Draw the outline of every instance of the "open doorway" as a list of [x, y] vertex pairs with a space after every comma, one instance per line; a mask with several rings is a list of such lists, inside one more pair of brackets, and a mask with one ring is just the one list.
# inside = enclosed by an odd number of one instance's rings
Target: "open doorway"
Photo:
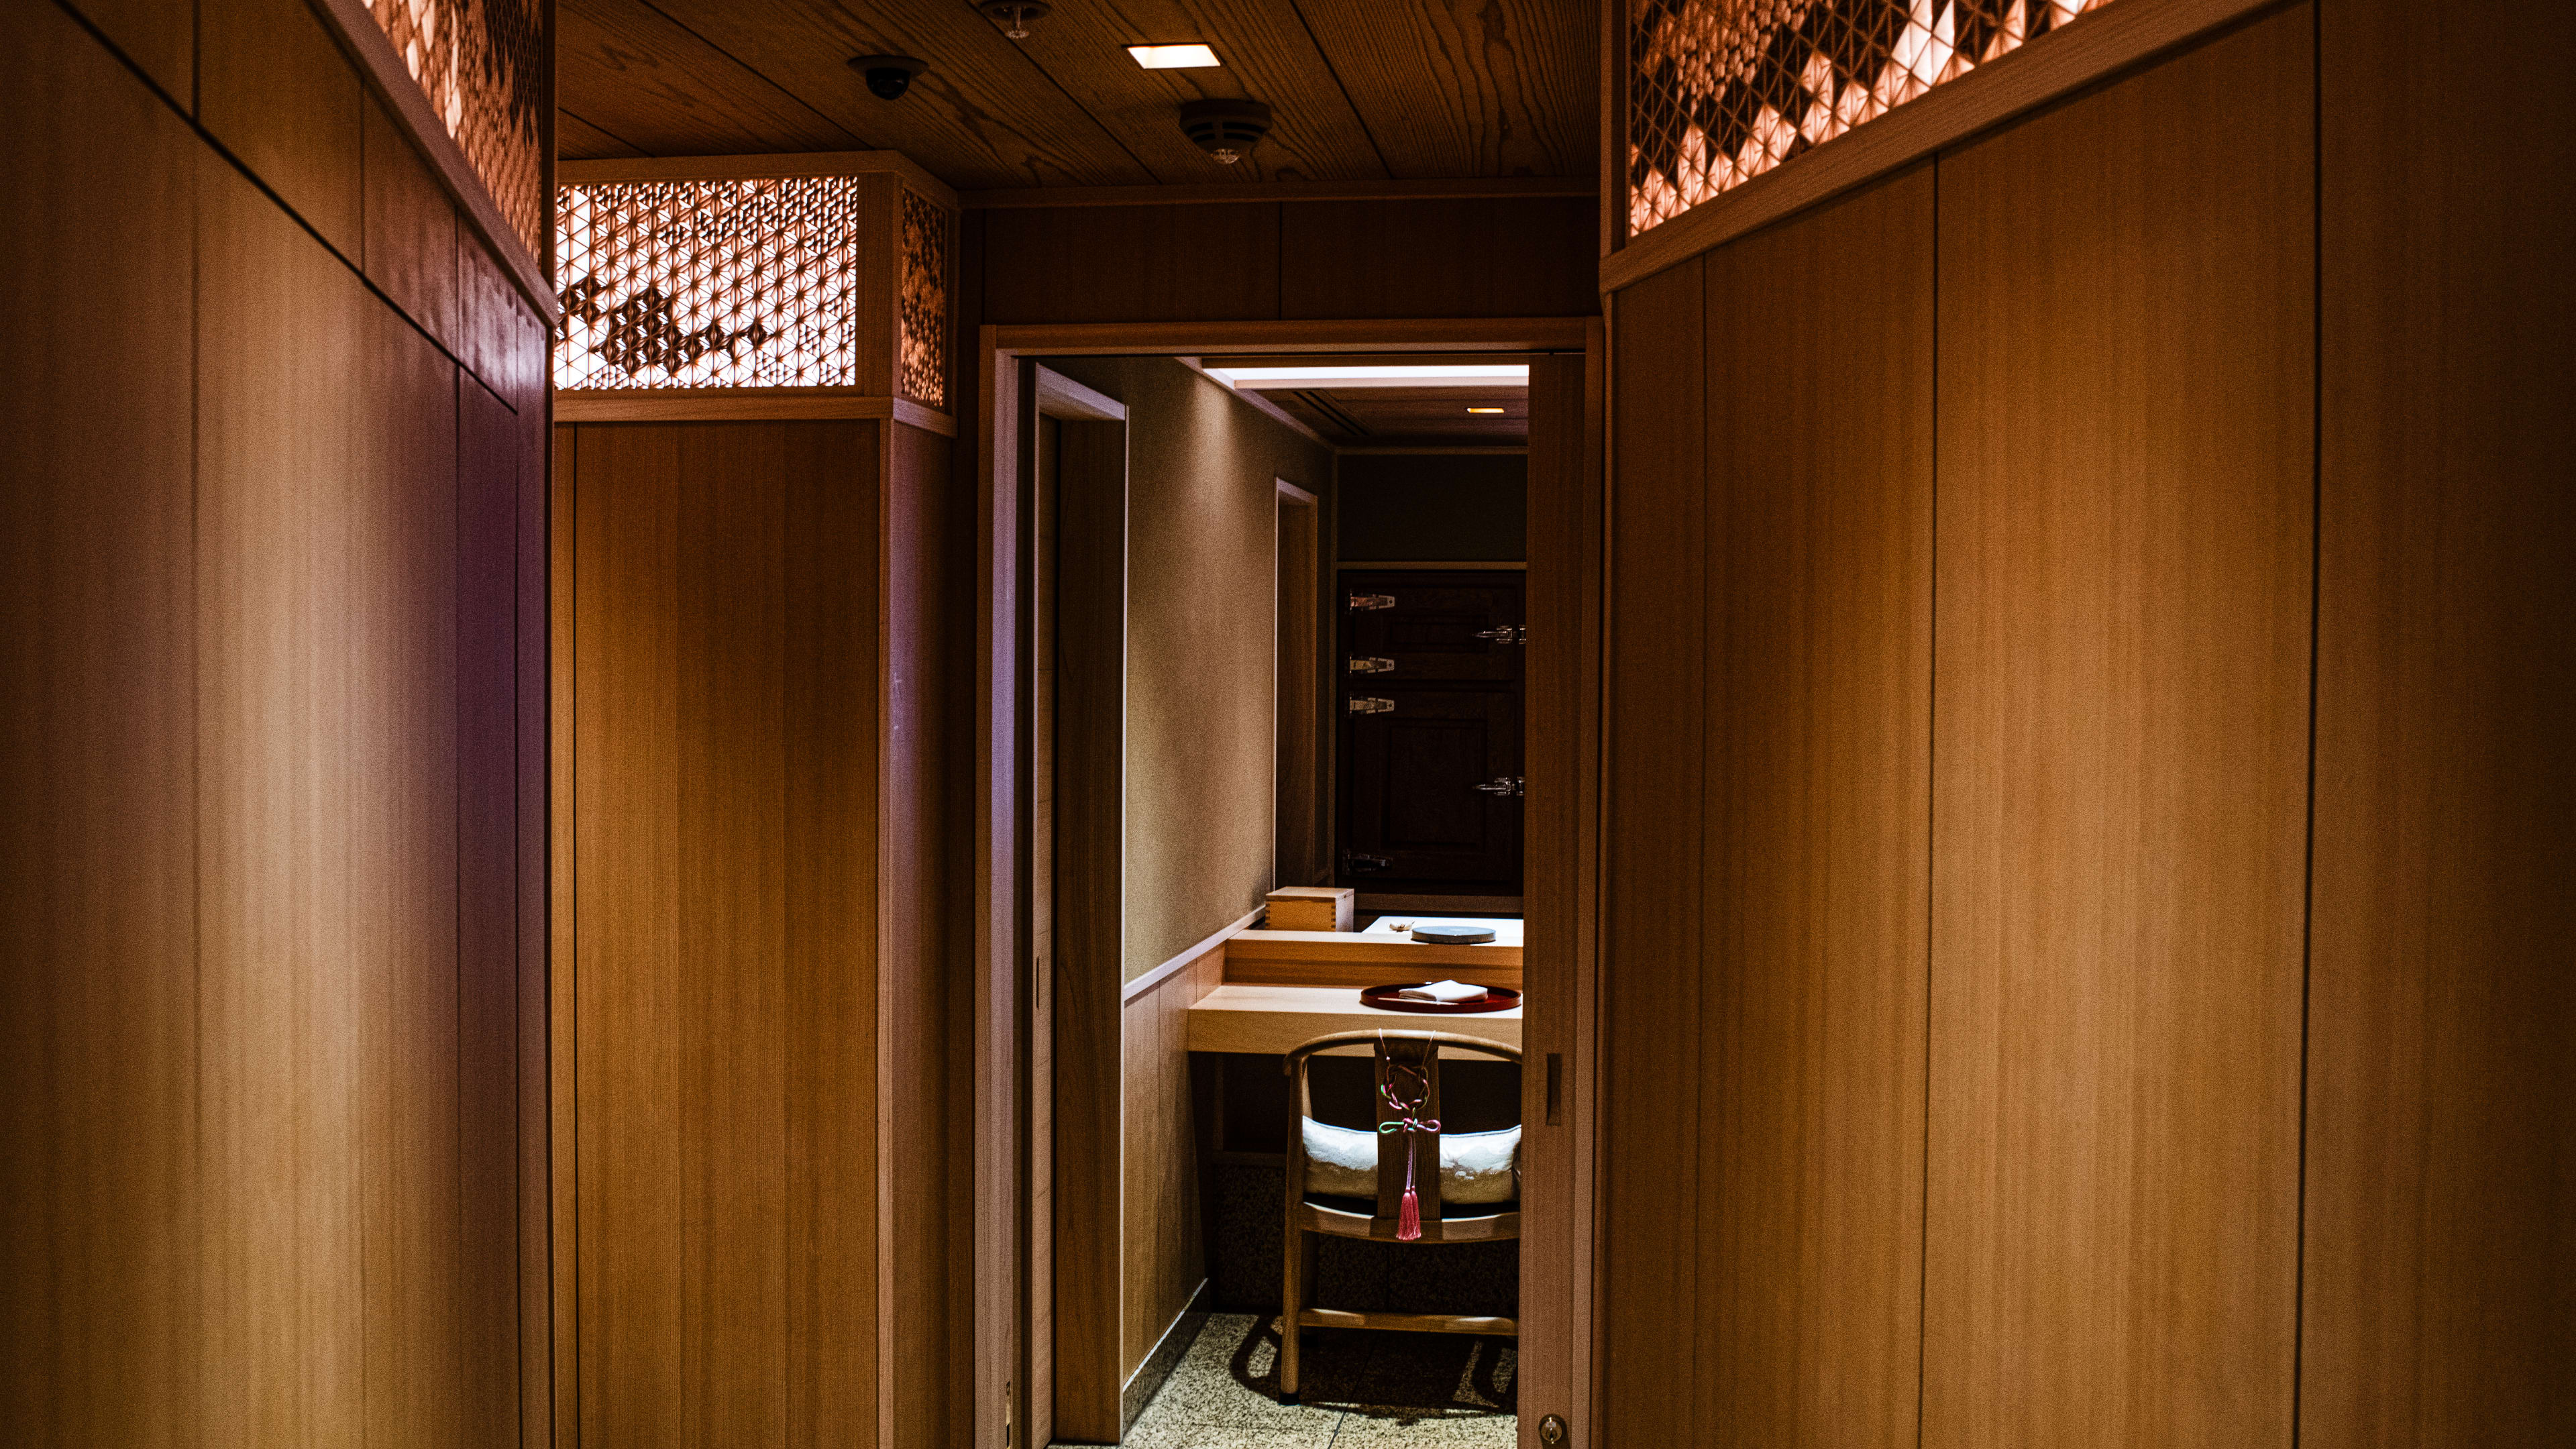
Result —
[[[1539, 1422], [1577, 1423], [1587, 1286], [1580, 1134], [1588, 1129], [1585, 889], [1582, 598], [1590, 579], [1579, 525], [1553, 558], [1358, 559], [1429, 567], [1434, 636], [1454, 622], [1451, 596], [1505, 572], [1512, 604], [1465, 633], [1514, 662], [1431, 695], [1527, 682], [1539, 763], [1457, 784], [1538, 775], [1536, 797], [1477, 790], [1474, 806], [1545, 812], [1475, 899], [1369, 902], [1337, 885], [1353, 762], [1386, 771], [1388, 750], [1347, 733], [1353, 679], [1339, 520], [1350, 460], [1562, 455], [1538, 497], [1583, 514], [1584, 356], [1579, 335], [1564, 352], [1508, 348], [1512, 380], [1480, 387], [1474, 419], [1501, 397], [1519, 427], [1533, 381], [1549, 393], [1531, 444], [1479, 440], [1449, 454], [1435, 437], [1380, 434], [1376, 445], [1224, 375], [1272, 358], [1202, 347], [997, 359], [993, 475], [1014, 484], [991, 529], [1015, 589], [993, 641], [1020, 745], [1013, 861], [1025, 934], [987, 1040], [1010, 1055], [1011, 1217], [988, 1236], [1017, 1271], [978, 1285], [1007, 1314], [994, 1381], [1031, 1443], [1225, 1443], [1225, 1426], [1386, 1442], [1540, 1443]], [[1420, 1124], [1435, 1105], [1450, 1138], [1513, 1142], [1479, 1184], [1454, 1182], [1447, 1145], [1414, 1194], [1376, 1154], [1390, 1057], [1426, 1028], [1451, 1035], [1411, 1100]], [[1473, 1020], [1365, 1008], [1362, 990], [1456, 978], [1517, 1000]], [[1547, 665], [1524, 672], [1517, 654], [1548, 607], [1569, 620]], [[1412, 622], [1377, 658], [1427, 658], [1441, 647]], [[1526, 532], [1529, 498], [1516, 486], [1480, 498]], [[1427, 927], [1485, 927], [1485, 941], [1432, 942]], [[1313, 1146], [1327, 1128], [1348, 1134], [1339, 1155]], [[1357, 1026], [1363, 1036], [1309, 1052], [1299, 1048]], [[1542, 916], [1522, 920], [1524, 869]], [[1292, 909], [1324, 911], [1323, 921], [1264, 920]]]

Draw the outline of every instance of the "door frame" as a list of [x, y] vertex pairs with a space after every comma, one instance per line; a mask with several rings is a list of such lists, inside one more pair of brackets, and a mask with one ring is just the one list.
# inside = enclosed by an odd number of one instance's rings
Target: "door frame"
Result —
[[974, 479], [977, 513], [972, 925], [973, 1271], [955, 1288], [972, 1323], [975, 1449], [1025, 1449], [1029, 1388], [1033, 1174], [1030, 1102], [1035, 988], [1030, 951], [1032, 786], [1033, 450], [1022, 446], [1038, 412], [1037, 359], [1045, 356], [1472, 351], [1532, 353], [1532, 404], [1570, 421], [1560, 447], [1532, 455], [1529, 614], [1539, 641], [1530, 655], [1526, 721], [1533, 736], [1543, 720], [1552, 747], [1525, 753], [1532, 783], [1524, 829], [1525, 899], [1531, 916], [1525, 988], [1536, 1010], [1527, 1024], [1523, 1103], [1527, 1179], [1518, 1389], [1522, 1449], [1539, 1449], [1538, 1425], [1548, 1414], [1564, 1417], [1572, 1446], [1587, 1445], [1596, 1416], [1596, 1190], [1602, 694], [1605, 346], [1599, 317], [993, 325], [980, 328]]

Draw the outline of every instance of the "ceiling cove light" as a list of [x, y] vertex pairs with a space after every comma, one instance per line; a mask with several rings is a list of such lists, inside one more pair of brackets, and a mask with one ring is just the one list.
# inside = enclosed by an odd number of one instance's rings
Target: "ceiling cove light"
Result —
[[1443, 364], [1244, 367], [1210, 367], [1208, 375], [1238, 390], [1350, 389], [1523, 386], [1528, 382], [1528, 364]]
[[1471, 406], [1465, 409], [1468, 414], [1489, 415], [1496, 415], [1503, 414], [1506, 410], [1500, 407]]
[[1219, 67], [1221, 63], [1207, 44], [1194, 43], [1162, 45], [1133, 45], [1126, 47], [1127, 52], [1141, 68], [1150, 70]]

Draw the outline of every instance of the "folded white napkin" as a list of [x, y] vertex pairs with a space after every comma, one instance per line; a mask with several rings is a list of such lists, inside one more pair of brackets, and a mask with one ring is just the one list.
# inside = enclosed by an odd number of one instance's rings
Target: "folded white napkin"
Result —
[[1402, 998], [1433, 1001], [1446, 1004], [1477, 998], [1486, 994], [1486, 988], [1451, 980], [1445, 980], [1406, 988], [1396, 994]]

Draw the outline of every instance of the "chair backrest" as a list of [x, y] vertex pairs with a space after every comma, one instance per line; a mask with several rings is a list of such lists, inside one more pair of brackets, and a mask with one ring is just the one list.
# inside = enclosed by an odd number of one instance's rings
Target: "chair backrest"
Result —
[[[1301, 1043], [1286, 1055], [1285, 1070], [1292, 1080], [1293, 1118], [1287, 1152], [1288, 1189], [1293, 1196], [1302, 1196], [1307, 1184], [1303, 1124], [1312, 1114], [1308, 1072], [1313, 1056], [1341, 1047], [1371, 1047], [1378, 1149], [1376, 1221], [1391, 1236], [1399, 1216], [1410, 1158], [1420, 1220], [1428, 1225], [1444, 1217], [1441, 1200], [1440, 1060], [1443, 1049], [1521, 1063], [1520, 1050], [1484, 1039], [1444, 1031], [1386, 1030], [1333, 1033]], [[1385, 1130], [1390, 1122], [1412, 1122], [1418, 1131]]]

